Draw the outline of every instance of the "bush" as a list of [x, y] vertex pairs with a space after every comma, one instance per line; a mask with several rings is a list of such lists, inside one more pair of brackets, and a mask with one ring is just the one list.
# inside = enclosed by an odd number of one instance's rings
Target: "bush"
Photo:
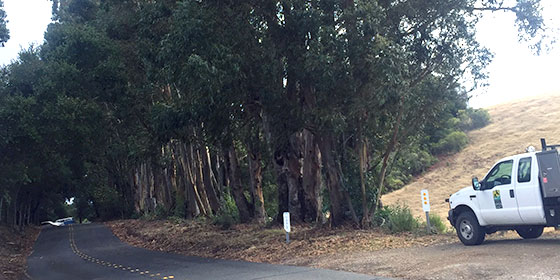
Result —
[[447, 227], [445, 223], [438, 214], [430, 214], [429, 216], [431, 228], [437, 232], [435, 233], [444, 233], [447, 231]]
[[223, 229], [228, 229], [235, 224], [239, 222], [239, 213], [236, 205], [234, 200], [230, 195], [226, 193], [223, 197], [222, 206], [218, 214], [213, 217], [213, 224], [218, 225]]
[[465, 110], [458, 110], [459, 125], [460, 129], [466, 131], [481, 128], [489, 124], [490, 122], [490, 115], [487, 110], [481, 108], [477, 109], [468, 108]]
[[437, 154], [449, 154], [458, 152], [464, 148], [468, 144], [468, 139], [467, 135], [463, 132], [459, 131], [453, 131], [442, 139], [437, 143], [433, 147], [434, 152]]
[[471, 129], [475, 129], [484, 127], [490, 123], [490, 115], [487, 110], [483, 109], [476, 109], [470, 111], [469, 115], [471, 119]]
[[376, 212], [374, 219], [374, 223], [378, 226], [388, 229], [391, 233], [410, 232], [414, 231], [419, 228], [419, 223], [417, 219], [413, 216], [410, 210], [407, 206], [403, 205], [399, 205], [395, 206], [387, 206], [380, 209]]

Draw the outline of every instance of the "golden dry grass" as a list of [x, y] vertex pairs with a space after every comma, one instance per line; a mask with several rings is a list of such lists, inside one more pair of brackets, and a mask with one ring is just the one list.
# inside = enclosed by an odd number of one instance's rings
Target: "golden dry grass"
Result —
[[540, 138], [546, 138], [548, 144], [560, 144], [560, 93], [556, 93], [517, 100], [487, 108], [491, 116], [491, 123], [485, 127], [468, 133], [469, 143], [465, 149], [454, 155], [441, 160], [431, 170], [420, 176], [403, 188], [383, 196], [382, 200], [385, 205], [403, 203], [409, 206], [415, 216], [424, 217], [420, 200], [420, 189], [429, 189], [431, 212], [443, 217], [447, 217], [448, 205], [444, 200], [453, 193], [466, 186], [470, 186], [472, 176], [482, 178], [495, 162], [503, 157], [524, 152], [526, 147], [531, 145], [540, 150]]

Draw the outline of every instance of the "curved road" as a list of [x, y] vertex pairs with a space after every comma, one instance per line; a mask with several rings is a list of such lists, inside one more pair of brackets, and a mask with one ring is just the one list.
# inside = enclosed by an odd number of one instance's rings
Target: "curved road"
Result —
[[88, 279], [177, 279], [185, 280], [210, 279], [272, 279], [276, 280], [285, 279], [319, 279], [323, 280], [336, 279], [360, 280], [365, 279], [387, 279], [372, 276], [329, 270], [234, 261], [208, 259], [147, 250], [130, 246], [121, 242], [108, 228], [101, 224], [90, 224], [61, 227], [52, 227], [43, 229], [34, 247], [34, 251], [28, 259], [28, 266], [27, 273], [33, 280]]

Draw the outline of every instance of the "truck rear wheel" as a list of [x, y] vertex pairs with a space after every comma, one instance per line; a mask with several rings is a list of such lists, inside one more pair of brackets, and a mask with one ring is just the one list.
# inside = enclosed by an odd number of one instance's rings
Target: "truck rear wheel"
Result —
[[473, 213], [469, 212], [462, 212], [458, 217], [456, 221], [455, 227], [459, 238], [463, 244], [468, 246], [481, 244], [484, 240], [485, 236], [485, 232], [484, 228], [480, 226], [476, 217]]
[[543, 226], [528, 226], [530, 227], [525, 227], [517, 228], [516, 230], [517, 232], [522, 238], [527, 239], [534, 239], [539, 237], [542, 235], [544, 228]]

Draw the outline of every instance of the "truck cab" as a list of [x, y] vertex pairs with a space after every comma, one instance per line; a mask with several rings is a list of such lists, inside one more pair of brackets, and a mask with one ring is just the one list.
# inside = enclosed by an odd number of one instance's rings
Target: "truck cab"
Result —
[[448, 200], [450, 208], [448, 218], [452, 226], [456, 228], [459, 239], [466, 245], [477, 245], [483, 242], [486, 234], [494, 233], [499, 230], [516, 230], [522, 238], [536, 238], [541, 235], [545, 226], [553, 226], [557, 227], [560, 223], [560, 164], [559, 155], [556, 149], [557, 145], [547, 147], [545, 139], [541, 139], [543, 150], [539, 153], [529, 148], [527, 153], [520, 154], [503, 158], [496, 162], [484, 177], [480, 180], [476, 177], [472, 178], [471, 186], [464, 188], [450, 196]]

